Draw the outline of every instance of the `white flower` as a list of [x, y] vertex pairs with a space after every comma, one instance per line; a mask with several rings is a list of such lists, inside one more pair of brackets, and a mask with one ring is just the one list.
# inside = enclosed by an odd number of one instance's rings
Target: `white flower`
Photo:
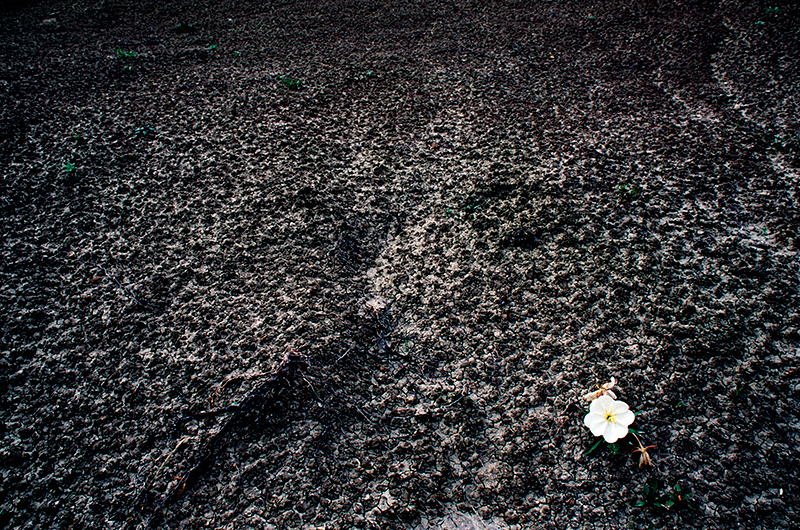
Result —
[[635, 417], [634, 413], [630, 411], [628, 405], [620, 401], [616, 401], [608, 396], [604, 395], [593, 400], [590, 406], [590, 412], [585, 416], [584, 423], [591, 431], [596, 436], [603, 436], [606, 442], [613, 443], [624, 437], [628, 434], [628, 426], [634, 421]]
[[603, 395], [607, 395], [612, 398], [616, 399], [615, 393], [611, 390], [616, 384], [616, 380], [613, 376], [610, 382], [602, 385], [599, 390], [593, 391], [588, 393], [583, 396], [584, 400], [588, 401], [592, 401]]

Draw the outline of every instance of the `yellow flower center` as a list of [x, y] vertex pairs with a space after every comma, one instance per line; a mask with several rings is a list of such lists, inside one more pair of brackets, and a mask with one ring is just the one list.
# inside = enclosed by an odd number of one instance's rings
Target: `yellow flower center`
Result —
[[616, 424], [616, 413], [612, 410], [605, 410], [605, 417], [606, 421]]

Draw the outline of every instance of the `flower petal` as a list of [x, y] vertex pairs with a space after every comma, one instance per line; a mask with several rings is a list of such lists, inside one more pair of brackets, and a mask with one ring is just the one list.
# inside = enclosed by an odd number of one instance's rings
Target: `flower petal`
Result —
[[603, 395], [592, 401], [590, 405], [590, 412], [592, 413], [601, 414], [605, 415], [606, 411], [612, 408], [613, 399], [606, 395]]
[[590, 413], [585, 416], [584, 420], [584, 424], [591, 429], [593, 426], [606, 421], [605, 417], [600, 414]]
[[614, 423], [615, 424], [609, 423], [607, 428], [603, 434], [605, 441], [609, 443], [613, 443], [622, 438], [628, 434], [628, 428], [622, 425]]
[[619, 413], [617, 413], [616, 418], [617, 423], [626, 427], [633, 423], [635, 418], [635, 414], [629, 410]]
[[603, 436], [605, 437], [611, 424], [603, 419], [601, 421], [594, 424], [590, 426], [591, 433], [595, 436]]
[[623, 413], [629, 410], [629, 406], [625, 403], [621, 401], [613, 401], [612, 406], [612, 408], [615, 414], [618, 414]]

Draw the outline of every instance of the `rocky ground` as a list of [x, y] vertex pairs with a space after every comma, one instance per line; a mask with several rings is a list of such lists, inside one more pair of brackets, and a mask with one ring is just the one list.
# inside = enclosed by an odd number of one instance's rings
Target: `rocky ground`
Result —
[[[0, 400], [0, 526], [28, 529], [261, 528], [494, 528], [792, 528], [800, 505], [800, 340], [798, 168], [800, 164], [798, 6], [789, 1], [408, 1], [404, 2], [76, 0], [5, 5], [0, 26]], [[655, 464], [640, 470], [628, 444], [586, 452], [596, 441], [583, 423], [585, 393], [614, 376]], [[225, 414], [178, 419], [240, 403]]]

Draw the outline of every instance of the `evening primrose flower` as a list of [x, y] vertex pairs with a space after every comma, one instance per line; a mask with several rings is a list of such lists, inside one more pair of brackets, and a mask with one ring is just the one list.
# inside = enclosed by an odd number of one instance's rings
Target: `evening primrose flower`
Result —
[[611, 390], [616, 384], [616, 380], [613, 376], [610, 382], [602, 385], [599, 390], [593, 391], [588, 393], [583, 396], [584, 400], [588, 401], [592, 401], [604, 395], [607, 395], [616, 400], [616, 394]]
[[598, 436], [603, 436], [607, 443], [613, 443], [627, 435], [629, 431], [628, 426], [634, 421], [635, 417], [634, 413], [630, 411], [628, 405], [621, 401], [617, 401], [606, 395], [602, 395], [596, 399], [594, 399], [590, 405], [590, 412], [585, 416], [584, 421], [585, 425], [590, 428], [593, 435]]

